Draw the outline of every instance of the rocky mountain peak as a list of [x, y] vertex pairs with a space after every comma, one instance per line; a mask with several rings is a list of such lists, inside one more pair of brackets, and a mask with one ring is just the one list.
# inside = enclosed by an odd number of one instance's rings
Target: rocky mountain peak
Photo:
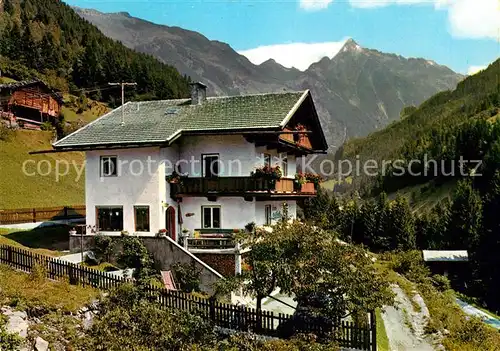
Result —
[[351, 38], [349, 38], [345, 43], [341, 50], [338, 52], [359, 52], [363, 51], [363, 48]]
[[134, 22], [124, 20], [120, 17], [93, 16], [78, 10], [80, 15], [98, 27], [108, 36], [134, 49], [154, 56], [175, 67], [183, 74], [189, 75], [192, 79], [205, 82], [215, 95], [234, 95], [248, 93], [259, 93], [288, 90], [300, 90], [311, 89], [328, 142], [335, 147], [347, 137], [363, 136], [399, 118], [401, 109], [408, 105], [417, 105], [437, 92], [446, 89], [453, 88], [462, 77], [445, 67], [427, 65], [415, 65], [413, 61], [367, 48], [362, 47], [352, 39], [346, 40], [339, 53], [332, 59], [334, 52], [314, 63], [305, 71], [284, 67], [272, 58], [256, 66], [232, 49], [228, 44], [209, 40], [201, 34], [176, 27], [169, 27], [134, 18]]

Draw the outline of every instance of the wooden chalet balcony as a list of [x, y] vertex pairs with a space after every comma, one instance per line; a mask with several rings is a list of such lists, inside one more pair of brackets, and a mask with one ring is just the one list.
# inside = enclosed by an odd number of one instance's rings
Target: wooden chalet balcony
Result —
[[285, 128], [284, 133], [279, 136], [279, 140], [280, 139], [289, 143], [294, 144], [299, 147], [307, 149], [312, 149], [312, 146], [309, 137], [307, 133], [291, 134], [292, 130]]
[[312, 182], [305, 183], [298, 189], [294, 188], [294, 180], [285, 178], [275, 181], [264, 179], [249, 177], [218, 177], [214, 178], [186, 178], [178, 183], [171, 183], [171, 196], [175, 198], [205, 196], [209, 197], [226, 196], [237, 196], [263, 198], [291, 198], [310, 197], [316, 195], [316, 190]]

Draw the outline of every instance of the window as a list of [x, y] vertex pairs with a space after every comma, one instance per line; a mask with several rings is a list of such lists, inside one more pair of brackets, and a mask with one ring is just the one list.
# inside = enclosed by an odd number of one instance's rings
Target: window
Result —
[[135, 231], [138, 232], [149, 232], [150, 230], [149, 206], [136, 206], [134, 207], [135, 217]]
[[117, 171], [117, 156], [101, 156], [100, 161], [100, 171], [101, 177], [108, 177], [117, 176], [118, 172]]
[[203, 163], [203, 176], [206, 177], [215, 177], [219, 176], [219, 155], [217, 154], [204, 154], [202, 155]]
[[283, 176], [283, 177], [287, 177], [288, 175], [288, 161], [287, 156], [286, 154], [282, 154], [281, 156], [280, 154], [281, 161], [281, 165]]
[[265, 225], [271, 225], [272, 223], [272, 209], [271, 205], [265, 205]]
[[96, 207], [98, 227], [99, 231], [123, 231], [123, 207], [119, 206], [114, 207], [108, 206], [110, 207]]
[[202, 206], [202, 224], [203, 228], [221, 228], [221, 210], [220, 206]]
[[271, 165], [271, 156], [272, 155], [264, 153], [266, 154], [262, 155], [264, 156], [264, 166], [266, 166], [270, 167]]

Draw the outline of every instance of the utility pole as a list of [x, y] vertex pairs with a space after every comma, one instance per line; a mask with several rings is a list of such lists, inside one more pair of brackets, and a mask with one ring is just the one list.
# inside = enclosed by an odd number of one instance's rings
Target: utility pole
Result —
[[124, 82], [120, 82], [122, 83], [108, 83], [108, 85], [113, 86], [121, 86], [122, 103], [121, 107], [122, 105], [121, 111], [122, 109], [122, 119], [121, 124], [124, 125], [124, 107], [125, 101], [124, 90], [125, 86], [134, 86], [138, 84], [135, 82], [128, 82], [130, 83]]

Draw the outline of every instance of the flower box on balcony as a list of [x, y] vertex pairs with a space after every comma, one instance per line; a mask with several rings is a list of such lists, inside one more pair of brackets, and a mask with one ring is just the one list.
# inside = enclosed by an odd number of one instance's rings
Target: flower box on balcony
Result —
[[281, 179], [277, 181], [275, 187], [274, 191], [281, 193], [290, 193], [294, 191], [294, 183], [292, 179]]
[[311, 182], [307, 182], [303, 184], [302, 185], [300, 191], [300, 192], [305, 193], [315, 193], [315, 184]]

